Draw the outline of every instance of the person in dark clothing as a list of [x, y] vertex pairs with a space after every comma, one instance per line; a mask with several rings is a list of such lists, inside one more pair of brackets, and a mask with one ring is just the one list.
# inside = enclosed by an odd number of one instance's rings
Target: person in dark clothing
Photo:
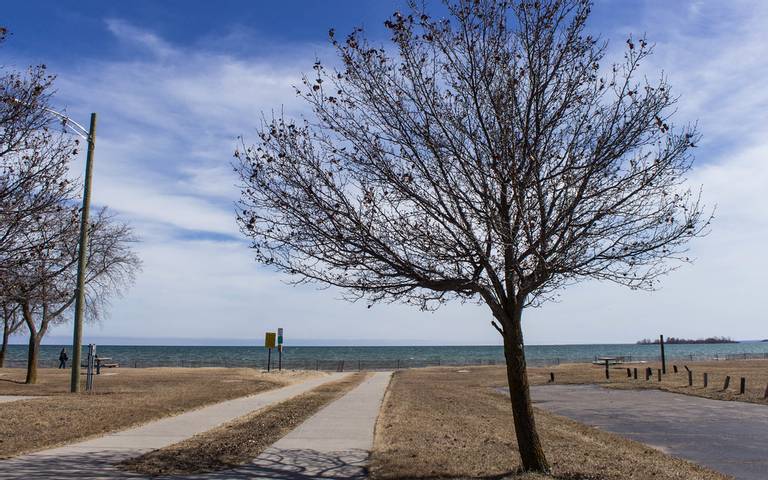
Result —
[[66, 363], [68, 359], [68, 356], [65, 348], [62, 348], [62, 349], [59, 356], [59, 369], [65, 369], [66, 367]]

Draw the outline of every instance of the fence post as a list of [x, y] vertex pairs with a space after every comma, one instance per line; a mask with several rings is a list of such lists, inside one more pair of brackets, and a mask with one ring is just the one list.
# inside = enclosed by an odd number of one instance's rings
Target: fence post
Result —
[[708, 374], [706, 371], [703, 375], [703, 382], [704, 388], [707, 388], [708, 386]]
[[628, 366], [626, 370], [627, 372], [627, 377], [630, 378], [631, 378], [632, 375], [631, 370]]
[[693, 384], [693, 373], [686, 364], [684, 367], [686, 369], [688, 376], [688, 386], [692, 386]]
[[607, 358], [605, 361], [605, 377], [606, 379], [610, 379], [609, 368], [609, 361]]
[[741, 377], [740, 380], [740, 393], [741, 395], [745, 394], [746, 390], [746, 379], [745, 377]]
[[729, 386], [730, 380], [730, 376], [726, 376], [724, 384], [723, 391], [727, 390]]
[[648, 381], [650, 377], [651, 373], [651, 368], [649, 367], [647, 367], [645, 371], [645, 380]]
[[633, 372], [633, 376], [634, 380], [637, 380], [637, 369], [638, 368], [634, 367]]
[[658, 369], [658, 381], [661, 382], [662, 380], [662, 369]]
[[764, 399], [768, 399], [768, 386], [767, 384], [766, 389], [764, 395]]
[[555, 376], [554, 372], [550, 372], [550, 378], [549, 383], [554, 383], [555, 381]]
[[673, 371], [676, 375], [678, 373], [678, 369], [677, 365], [673, 365]]

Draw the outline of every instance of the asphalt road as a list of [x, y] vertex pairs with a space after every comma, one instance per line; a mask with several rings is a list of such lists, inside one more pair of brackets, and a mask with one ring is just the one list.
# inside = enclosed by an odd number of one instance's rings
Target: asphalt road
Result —
[[616, 433], [659, 449], [669, 454], [689, 460], [744, 480], [768, 480], [768, 406], [739, 402], [728, 402], [653, 390], [619, 390], [590, 385], [550, 385], [532, 387], [532, 396], [536, 406], [598, 428]]

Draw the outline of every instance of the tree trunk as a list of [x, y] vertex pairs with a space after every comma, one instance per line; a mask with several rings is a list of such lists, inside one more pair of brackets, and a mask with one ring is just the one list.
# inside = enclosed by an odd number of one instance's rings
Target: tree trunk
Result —
[[30, 333], [28, 352], [26, 384], [37, 384], [37, 368], [40, 345], [41, 338], [36, 335]]
[[504, 318], [497, 318], [504, 326], [504, 348], [506, 360], [507, 376], [517, 441], [523, 468], [526, 471], [549, 472], [549, 466], [546, 458], [536, 429], [529, 389], [521, 323], [522, 311], [522, 306], [514, 308], [512, 314]]
[[2, 345], [0, 348], [0, 368], [4, 368], [4, 362], [6, 354], [9, 341], [10, 331], [9, 320], [5, 317], [3, 324], [3, 330]]

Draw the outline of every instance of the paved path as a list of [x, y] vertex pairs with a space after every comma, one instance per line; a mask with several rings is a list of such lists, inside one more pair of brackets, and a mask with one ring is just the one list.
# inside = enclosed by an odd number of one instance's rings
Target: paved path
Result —
[[763, 480], [768, 478], [768, 406], [739, 402], [728, 402], [653, 390], [621, 390], [604, 388], [592, 385], [553, 385], [532, 387], [532, 396], [537, 406], [599, 428], [619, 434], [655, 447], [669, 454], [687, 459], [744, 480]]
[[102, 479], [139, 476], [118, 471], [111, 466], [124, 459], [134, 457], [146, 452], [173, 444], [271, 404], [282, 401], [307, 391], [329, 381], [337, 379], [347, 374], [331, 374], [250, 396], [226, 401], [160, 420], [135, 428], [59, 448], [51, 449], [7, 460], [0, 461], [0, 479], [37, 479], [41, 478], [74, 479]]
[[391, 376], [391, 372], [377, 372], [346, 395], [327, 406], [273, 445], [251, 463], [238, 469], [191, 477], [195, 479], [265, 479], [304, 480], [320, 478], [329, 479], [367, 479], [367, 466], [373, 443], [374, 428], [383, 398]]
[[0, 403], [4, 403], [16, 401], [20, 400], [24, 400], [38, 398], [45, 398], [41, 396], [27, 396], [5, 395], [0, 395]]

